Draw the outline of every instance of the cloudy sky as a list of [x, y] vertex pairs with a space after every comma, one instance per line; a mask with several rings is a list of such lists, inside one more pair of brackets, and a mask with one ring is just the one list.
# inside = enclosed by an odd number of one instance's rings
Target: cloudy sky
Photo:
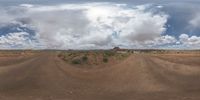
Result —
[[118, 46], [122, 48], [143, 49], [200, 49], [200, 13], [199, 0], [127, 0], [58, 0], [0, 0], [0, 49], [109, 49]]

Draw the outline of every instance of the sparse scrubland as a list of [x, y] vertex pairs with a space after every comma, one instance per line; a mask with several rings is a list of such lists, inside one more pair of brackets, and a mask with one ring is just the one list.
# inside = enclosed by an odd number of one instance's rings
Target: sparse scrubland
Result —
[[101, 65], [114, 64], [127, 58], [130, 54], [130, 53], [126, 52], [128, 53], [118, 53], [115, 51], [110, 50], [106, 50], [104, 51], [62, 51], [62, 52], [58, 54], [59, 59], [60, 58], [67, 63], [77, 65], [96, 66]]
[[[0, 57], [0, 100], [200, 100], [200, 85], [199, 87], [200, 79], [200, 51], [166, 51], [162, 52], [152, 51], [143, 51], [137, 52], [118, 50], [120, 51], [108, 50], [100, 50], [98, 51], [28, 51], [25, 53], [19, 53], [19, 51], [11, 51], [0, 52], [1, 56]], [[19, 56], [24, 54], [29, 56]], [[30, 53], [34, 55], [27, 55]]]

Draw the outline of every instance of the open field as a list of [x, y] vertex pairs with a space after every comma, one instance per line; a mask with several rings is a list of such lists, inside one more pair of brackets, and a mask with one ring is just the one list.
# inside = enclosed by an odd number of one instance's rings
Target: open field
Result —
[[0, 100], [200, 100], [200, 51], [167, 51], [135, 52], [128, 51], [128, 52], [93, 51], [0, 51]]

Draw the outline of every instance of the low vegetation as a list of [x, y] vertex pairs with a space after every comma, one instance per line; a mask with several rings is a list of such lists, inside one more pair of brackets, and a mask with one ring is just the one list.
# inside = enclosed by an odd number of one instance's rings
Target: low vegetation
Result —
[[99, 65], [103, 64], [116, 63], [120, 60], [122, 60], [126, 58], [131, 54], [127, 52], [128, 53], [118, 53], [114, 51], [110, 50], [106, 50], [104, 51], [62, 51], [62, 52], [58, 54], [58, 57], [65, 61], [67, 63], [77, 65]]
[[83, 62], [79, 59], [74, 59], [70, 62], [73, 64], [81, 64]]
[[104, 56], [110, 57], [115, 55], [117, 53], [113, 51], [104, 51]]
[[82, 59], [82, 61], [86, 62], [88, 59], [88, 57], [87, 56], [83, 56]]
[[108, 62], [108, 58], [105, 58], [104, 56], [103, 61], [105, 63], [107, 63]]

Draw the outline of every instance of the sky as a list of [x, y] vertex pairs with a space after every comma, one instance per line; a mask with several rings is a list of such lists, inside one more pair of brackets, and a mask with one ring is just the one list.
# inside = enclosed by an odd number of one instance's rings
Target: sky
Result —
[[0, 49], [110, 49], [117, 46], [130, 49], [200, 49], [200, 13], [199, 0], [0, 0]]

